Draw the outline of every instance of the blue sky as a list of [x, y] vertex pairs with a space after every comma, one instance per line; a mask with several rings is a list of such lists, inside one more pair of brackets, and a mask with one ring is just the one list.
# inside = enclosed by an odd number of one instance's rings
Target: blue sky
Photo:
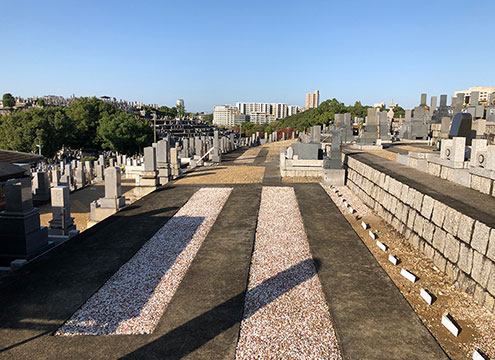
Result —
[[380, 1], [318, 1], [314, 0], [298, 1], [206, 1], [26, 1], [3, 1], [1, 8], [0, 93], [10, 92], [24, 97], [51, 94], [67, 96], [106, 96], [174, 106], [176, 98], [184, 98], [187, 111], [212, 111], [213, 105], [249, 101], [284, 102], [303, 106], [305, 93], [320, 89], [320, 99], [336, 98], [348, 104], [357, 100], [370, 104], [393, 99], [405, 108], [419, 104], [420, 93], [453, 95], [454, 91], [478, 85], [495, 86], [495, 49], [490, 28], [494, 22], [495, 0], [480, 0], [473, 2], [452, 0]]

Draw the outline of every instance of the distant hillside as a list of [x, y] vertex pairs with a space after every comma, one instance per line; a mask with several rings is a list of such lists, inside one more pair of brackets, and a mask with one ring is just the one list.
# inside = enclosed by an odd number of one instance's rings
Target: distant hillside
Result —
[[347, 106], [343, 103], [334, 98], [333, 99], [324, 101], [316, 108], [307, 110], [301, 113], [293, 115], [272, 123], [269, 125], [272, 129], [295, 128], [302, 131], [312, 126], [333, 123], [336, 114], [350, 112], [353, 118], [358, 117], [364, 118], [366, 116], [367, 110], [370, 106], [363, 106], [360, 101], [356, 101], [353, 106]]

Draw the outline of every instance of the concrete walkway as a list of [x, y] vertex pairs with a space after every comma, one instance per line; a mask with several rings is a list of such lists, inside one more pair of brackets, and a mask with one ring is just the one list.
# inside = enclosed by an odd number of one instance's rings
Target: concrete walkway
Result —
[[[263, 183], [244, 185], [232, 185], [233, 191], [195, 258], [154, 332], [150, 335], [128, 336], [95, 336], [55, 337], [52, 333], [67, 319], [126, 262], [130, 259], [151, 236], [166, 223], [197, 189], [205, 185], [168, 185], [138, 201], [125, 210], [105, 220], [43, 257], [33, 262], [14, 275], [0, 280], [0, 358], [32, 359], [37, 358], [57, 359], [74, 358], [112, 359], [119, 358], [174, 359], [233, 359], [241, 321], [262, 186], [282, 185], [278, 170], [278, 157], [261, 150], [256, 163], [266, 167]], [[294, 187], [313, 256], [317, 263], [321, 281], [345, 359], [443, 359], [445, 355], [411, 308], [319, 184], [282, 184]], [[240, 155], [240, 151], [224, 158], [230, 163]]]

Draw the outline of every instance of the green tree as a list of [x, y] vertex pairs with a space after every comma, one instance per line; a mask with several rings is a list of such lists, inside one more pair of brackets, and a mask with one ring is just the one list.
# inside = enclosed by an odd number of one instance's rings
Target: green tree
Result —
[[115, 114], [104, 114], [100, 120], [97, 132], [102, 148], [129, 155], [136, 154], [140, 152], [143, 148], [151, 143], [153, 139], [153, 131], [149, 123], [139, 120], [133, 115], [121, 113]]
[[394, 117], [405, 117], [405, 109], [398, 105], [396, 105], [393, 110], [394, 112]]
[[182, 118], [185, 114], [185, 106], [181, 104], [179, 104], [176, 106], [177, 110], [177, 115]]
[[38, 105], [42, 107], [46, 106], [45, 105], [45, 102], [43, 98], [39, 98], [38, 101]]
[[114, 114], [118, 111], [113, 105], [105, 102], [94, 97], [90, 98], [78, 98], [68, 107], [67, 112], [68, 116], [74, 121], [75, 135], [73, 147], [78, 148], [99, 148], [99, 139], [97, 136], [97, 130], [100, 119], [104, 116]]
[[14, 97], [9, 93], [4, 93], [2, 99], [2, 103], [4, 107], [13, 107], [16, 105], [16, 101]]

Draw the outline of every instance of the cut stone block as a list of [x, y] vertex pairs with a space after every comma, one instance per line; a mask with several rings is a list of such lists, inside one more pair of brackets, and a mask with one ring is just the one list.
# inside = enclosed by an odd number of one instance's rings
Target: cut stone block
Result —
[[486, 225], [476, 220], [473, 233], [471, 242], [471, 246], [476, 250], [483, 254], [487, 254], [486, 253], [489, 237], [490, 228]]
[[454, 321], [448, 313], [444, 313], [446, 314], [443, 314], [441, 322], [443, 326], [449, 330], [453, 335], [457, 337], [459, 334], [461, 329], [460, 328]]
[[468, 244], [470, 243], [474, 226], [475, 220], [463, 214], [461, 214], [459, 225], [458, 233], [458, 237], [464, 242]]
[[486, 256], [493, 261], [495, 261], [495, 231], [493, 228], [490, 232], [489, 242]]
[[387, 250], [387, 246], [380, 241], [378, 240], [377, 239], [376, 244], [382, 251], [386, 252]]
[[351, 207], [349, 207], [348, 210], [350, 214], [354, 214], [355, 212], [355, 210]]
[[377, 238], [377, 235], [373, 232], [371, 231], [373, 230], [369, 230], [369, 236], [374, 240], [378, 239]]
[[425, 301], [427, 303], [430, 305], [432, 305], [434, 298], [430, 292], [422, 288], [420, 291], [420, 295]]
[[403, 268], [402, 267], [400, 274], [405, 278], [413, 283], [415, 283], [417, 280], [417, 276], [407, 270]]
[[362, 220], [361, 226], [362, 226], [364, 230], [368, 229], [369, 225], [368, 227], [368, 224], [363, 221]]

